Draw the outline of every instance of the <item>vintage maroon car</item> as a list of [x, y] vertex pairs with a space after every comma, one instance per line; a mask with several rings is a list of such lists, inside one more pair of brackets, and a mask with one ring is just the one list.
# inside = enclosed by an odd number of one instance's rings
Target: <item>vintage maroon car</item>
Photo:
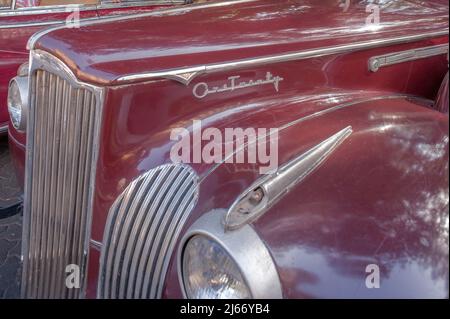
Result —
[[[26, 49], [27, 40], [33, 33], [50, 26], [68, 22], [76, 22], [72, 18], [78, 18], [82, 21], [95, 20], [105, 17], [127, 14], [133, 14], [145, 12], [158, 8], [181, 4], [191, 1], [179, 0], [25, 0], [0, 0], [0, 116], [0, 134], [6, 134], [9, 119], [6, 102], [9, 80], [16, 75], [19, 66], [28, 60], [28, 53]], [[24, 145], [24, 135], [18, 140]], [[78, 10], [76, 16], [74, 10]]]
[[[448, 88], [448, 1], [384, 1], [375, 6], [371, 1], [309, 1], [242, 0], [212, 2], [81, 24], [81, 29], [58, 27], [35, 34], [29, 41], [30, 57], [29, 85], [20, 86], [20, 75], [10, 84], [10, 107], [21, 115], [27, 137], [24, 217], [22, 294], [27, 298], [370, 298], [409, 297], [448, 298], [449, 286]], [[261, 174], [265, 161], [236, 160], [239, 154], [256, 146], [277, 146], [277, 166]], [[256, 139], [247, 134], [244, 139], [218, 140], [229, 128], [256, 129], [264, 133]], [[80, 267], [81, 284], [66, 286], [67, 267]], [[197, 150], [213, 145], [205, 155], [219, 152], [222, 157], [209, 160], [196, 158]], [[11, 128], [11, 146], [18, 161], [21, 155], [14, 138], [17, 132]], [[188, 152], [172, 152], [186, 137]], [[223, 152], [229, 145], [235, 146], [231, 153]]]

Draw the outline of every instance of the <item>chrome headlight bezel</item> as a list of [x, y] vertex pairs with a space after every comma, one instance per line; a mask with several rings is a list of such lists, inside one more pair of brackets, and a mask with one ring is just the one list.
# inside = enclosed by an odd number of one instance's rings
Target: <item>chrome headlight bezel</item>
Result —
[[27, 123], [28, 111], [28, 76], [16, 76], [9, 83], [7, 103], [9, 116], [12, 124], [15, 129], [20, 132], [25, 132]]
[[186, 246], [190, 239], [197, 235], [206, 237], [215, 242], [226, 251], [239, 270], [246, 284], [252, 298], [257, 299], [279, 299], [283, 297], [281, 284], [275, 264], [271, 255], [264, 243], [252, 227], [247, 224], [238, 229], [231, 231], [225, 231], [223, 221], [227, 210], [219, 209], [221, 210], [214, 210], [200, 217], [188, 230], [183, 237], [179, 245], [178, 252], [177, 261], [179, 282], [184, 298], [189, 298], [185, 285], [183, 261]]

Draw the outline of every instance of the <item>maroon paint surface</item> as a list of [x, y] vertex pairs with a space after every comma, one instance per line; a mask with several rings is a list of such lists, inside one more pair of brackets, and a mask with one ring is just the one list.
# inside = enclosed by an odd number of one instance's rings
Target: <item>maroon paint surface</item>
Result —
[[[343, 12], [335, 0], [318, 1], [284, 1], [262, 0], [263, 1], [238, 2], [232, 5], [211, 7], [172, 14], [160, 14], [150, 17], [120, 21], [108, 24], [85, 26], [82, 33], [75, 30], [58, 30], [41, 38], [36, 47], [44, 49], [54, 54], [71, 66], [78, 78], [84, 81], [103, 84], [113, 81], [122, 75], [176, 68], [265, 56], [321, 47], [443, 30], [448, 27], [448, 4], [444, 1], [406, 1], [391, 2], [381, 9], [381, 19], [379, 27], [371, 28], [366, 26], [366, 1], [361, 1], [351, 6], [347, 12]], [[102, 36], [93, 37], [91, 31]]]
[[[448, 36], [360, 51], [202, 75], [186, 85], [163, 79], [118, 86], [115, 81], [120, 76], [147, 71], [190, 66], [290, 52], [305, 49], [437, 31], [448, 28], [448, 3], [443, 1], [397, 1], [383, 13], [380, 29], [369, 31], [363, 29], [366, 14], [364, 5], [352, 7], [347, 14], [332, 1], [315, 2], [309, 1], [258, 1], [130, 20], [87, 26], [76, 37], [73, 30], [57, 30], [46, 35], [37, 42], [36, 48], [50, 52], [64, 61], [81, 80], [105, 86], [105, 99], [95, 188], [92, 239], [101, 242], [108, 211], [114, 200], [133, 179], [150, 169], [170, 161], [171, 129], [177, 127], [192, 129], [192, 119], [201, 119], [204, 126], [222, 129], [229, 127], [280, 127], [290, 123], [294, 124], [279, 134], [279, 163], [284, 163], [347, 126], [352, 125], [353, 133], [323, 165], [253, 225], [269, 248], [279, 271], [285, 297], [448, 297], [448, 116], [433, 109], [433, 103], [447, 70], [446, 56], [437, 56], [382, 68], [376, 73], [368, 72], [367, 61], [372, 56], [449, 42]], [[259, 175], [256, 165], [224, 164], [214, 169], [211, 164], [192, 164], [201, 178], [200, 198], [184, 229], [203, 213], [215, 208], [227, 208]], [[267, 72], [284, 78], [277, 93], [271, 85], [252, 87], [198, 99], [191, 94], [194, 84], [206, 81], [210, 86], [223, 85], [229, 76], [240, 76], [242, 81], [264, 78]], [[382, 273], [382, 289], [370, 290], [364, 287], [365, 264], [379, 263]], [[166, 280], [165, 297], [181, 297], [174, 254]], [[91, 253], [88, 270], [88, 297], [95, 297], [98, 278], [99, 253]], [[314, 114], [309, 120], [296, 121]]]

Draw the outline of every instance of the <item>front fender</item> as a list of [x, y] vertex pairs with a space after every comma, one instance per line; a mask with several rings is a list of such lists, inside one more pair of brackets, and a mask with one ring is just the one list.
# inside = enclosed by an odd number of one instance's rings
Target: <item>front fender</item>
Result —
[[[252, 225], [268, 247], [276, 264], [282, 282], [284, 298], [409, 298], [448, 297], [448, 140], [448, 117], [423, 105], [423, 101], [402, 97], [369, 99], [365, 101], [348, 103], [300, 118], [279, 133], [279, 164], [285, 163], [347, 126], [352, 126], [353, 132], [330, 156], [325, 162], [293, 189]], [[188, 220], [189, 225], [205, 212], [215, 208], [229, 208], [235, 199], [259, 177], [257, 167], [244, 164], [228, 164], [224, 163], [213, 170], [201, 183], [199, 204]], [[165, 297], [180, 297], [174, 262], [167, 280]], [[366, 288], [367, 266], [375, 264], [380, 271], [380, 288]]]

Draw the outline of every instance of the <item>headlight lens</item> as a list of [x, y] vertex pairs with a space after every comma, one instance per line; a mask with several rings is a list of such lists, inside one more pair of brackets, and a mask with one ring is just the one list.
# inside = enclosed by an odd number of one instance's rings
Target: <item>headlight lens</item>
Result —
[[196, 235], [191, 238], [186, 245], [183, 256], [183, 278], [185, 290], [188, 298], [195, 299], [246, 299], [251, 298], [251, 294], [238, 267], [226, 251], [215, 241], [201, 235]]
[[10, 86], [9, 88], [8, 99], [8, 109], [11, 119], [13, 125], [17, 130], [19, 126], [21, 121], [22, 109], [22, 103], [20, 95], [19, 87], [15, 81], [13, 81]]
[[20, 131], [24, 131], [26, 127], [26, 114], [27, 94], [27, 89], [28, 81], [26, 77], [16, 77], [10, 82], [7, 101], [8, 109], [10, 115], [11, 121], [15, 129]]

